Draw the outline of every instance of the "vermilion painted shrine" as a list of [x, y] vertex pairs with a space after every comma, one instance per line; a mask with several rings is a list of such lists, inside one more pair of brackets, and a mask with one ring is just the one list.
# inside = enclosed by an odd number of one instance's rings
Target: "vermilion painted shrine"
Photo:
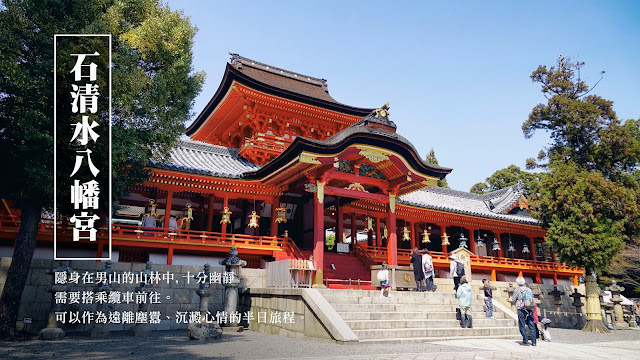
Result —
[[[427, 164], [410, 142], [399, 134], [386, 105], [378, 109], [353, 107], [340, 103], [330, 96], [326, 81], [275, 67], [232, 54], [217, 92], [185, 133], [191, 140], [179, 140], [165, 160], [151, 162], [151, 176], [149, 180], [132, 188], [129, 197], [122, 201], [113, 219], [113, 243], [115, 260], [141, 262], [150, 259], [176, 265], [206, 256], [224, 258], [233, 245], [250, 267], [261, 267], [265, 262], [289, 258], [308, 259], [311, 254], [317, 273], [315, 281], [338, 287], [344, 279], [370, 280], [369, 266], [384, 262], [408, 266], [412, 247], [429, 248], [440, 277], [448, 277], [448, 252], [465, 244], [472, 253], [471, 264], [474, 279], [510, 280], [520, 274], [538, 283], [576, 283], [583, 270], [556, 263], [555, 254], [544, 242], [545, 232], [528, 213], [527, 201], [520, 184], [482, 195], [436, 187], [437, 180], [444, 178], [453, 169]], [[19, 224], [19, 214], [5, 200], [0, 231], [3, 247], [12, 248]], [[42, 220], [37, 239], [39, 248], [52, 246], [52, 221]], [[107, 237], [103, 228], [98, 237], [100, 245], [97, 256], [101, 256]], [[70, 242], [70, 233], [57, 239]]]

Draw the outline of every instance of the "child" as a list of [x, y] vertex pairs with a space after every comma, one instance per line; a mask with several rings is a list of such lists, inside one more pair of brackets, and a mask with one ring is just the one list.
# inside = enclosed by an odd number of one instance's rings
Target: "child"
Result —
[[492, 300], [492, 290], [497, 289], [495, 288], [490, 286], [490, 281], [487, 279], [482, 279], [483, 285], [482, 289], [484, 293], [485, 312], [488, 319], [496, 320], [493, 316], [494, 306]]
[[382, 267], [382, 269], [378, 272], [377, 277], [378, 280], [380, 280], [380, 284], [381, 288], [380, 297], [383, 297], [385, 288], [387, 289], [387, 291], [388, 297], [392, 297], [392, 296], [390, 292], [390, 286], [389, 275], [388, 266], [386, 262], [383, 262]]

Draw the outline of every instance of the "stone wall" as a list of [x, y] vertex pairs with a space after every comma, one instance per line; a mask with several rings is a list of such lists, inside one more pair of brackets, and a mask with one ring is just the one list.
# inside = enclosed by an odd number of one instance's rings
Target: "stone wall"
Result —
[[[561, 328], [581, 328], [584, 324], [586, 317], [586, 309], [583, 305], [582, 312], [582, 317], [576, 314], [576, 309], [572, 304], [574, 299], [568, 296], [573, 293], [576, 286], [570, 285], [557, 285], [558, 290], [566, 294], [561, 297], [562, 305], [556, 306], [553, 302], [553, 296], [548, 293], [554, 290], [554, 285], [542, 284], [529, 284], [526, 285], [531, 288], [534, 294], [540, 293], [536, 298], [541, 301], [538, 305], [540, 318], [547, 317], [552, 321], [551, 326]], [[511, 283], [515, 288], [518, 286], [514, 283], [495, 281], [490, 284], [498, 290], [493, 290], [493, 299], [515, 312], [515, 308], [509, 301], [511, 295], [506, 291]], [[436, 278], [434, 282], [438, 287], [437, 291], [449, 292], [453, 292], [453, 280]], [[472, 280], [471, 285], [474, 293], [480, 294], [482, 284], [482, 280]], [[585, 286], [582, 284], [577, 287], [579, 293], [585, 295]], [[580, 301], [584, 304], [587, 301], [583, 297]]]
[[[153, 265], [153, 271], [160, 273], [174, 273], [174, 281], [168, 284], [165, 280], [154, 286], [154, 290], [160, 293], [160, 304], [150, 305], [149, 311], [161, 311], [161, 320], [159, 324], [150, 325], [152, 329], [162, 330], [177, 329], [186, 329], [187, 324], [181, 323], [176, 323], [175, 318], [178, 311], [199, 311], [199, 297], [195, 291], [199, 286], [193, 276], [203, 270], [202, 266]], [[58, 265], [58, 262], [51, 260], [33, 259], [26, 286], [24, 290], [18, 315], [18, 328], [22, 328], [22, 319], [26, 317], [32, 318], [33, 322], [29, 329], [31, 333], [36, 333], [46, 325], [49, 310], [51, 306], [52, 294], [47, 291], [53, 280], [51, 275], [47, 275], [46, 271]], [[240, 276], [244, 288], [253, 287], [265, 287], [264, 269], [241, 269]], [[219, 311], [224, 311], [223, 300], [224, 286], [220, 284], [211, 284], [215, 292], [209, 299], [209, 311], [214, 315]], [[69, 266], [81, 275], [86, 272], [94, 273], [104, 269], [104, 263], [93, 261], [71, 261]], [[145, 264], [114, 262], [111, 267], [118, 273], [129, 272], [138, 272], [145, 268]], [[0, 258], [0, 293], [4, 286], [11, 258]], [[63, 307], [63, 311], [96, 311], [97, 304], [70, 304]], [[104, 311], [136, 311], [138, 305], [134, 303], [124, 304], [105, 305]], [[76, 332], [88, 330], [93, 324], [86, 324], [70, 325], [66, 324], [61, 327], [69, 332]], [[113, 284], [113, 290], [123, 292], [130, 291], [135, 292], [136, 284]], [[134, 324], [107, 324], [106, 329], [113, 331], [129, 330]], [[96, 285], [70, 285], [69, 291], [91, 291], [95, 290]], [[213, 272], [223, 272], [224, 268], [216, 263], [211, 262]], [[190, 279], [187, 284], [186, 274], [190, 274]]]
[[[247, 324], [250, 330], [272, 334], [297, 338], [310, 337], [345, 343], [358, 341], [358, 338], [322, 295], [316, 289], [298, 288], [253, 288], [245, 291], [244, 306], [251, 309], [254, 315], [255, 319]], [[281, 315], [285, 312], [293, 313], [289, 321], [271, 319], [271, 313], [277, 313]], [[259, 313], [264, 313], [266, 317], [264, 322], [258, 320]]]

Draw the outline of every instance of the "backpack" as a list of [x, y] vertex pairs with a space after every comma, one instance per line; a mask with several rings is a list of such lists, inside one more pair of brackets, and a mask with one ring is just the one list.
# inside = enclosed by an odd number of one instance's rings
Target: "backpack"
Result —
[[523, 293], [522, 298], [523, 302], [523, 306], [524, 308], [529, 310], [534, 308], [535, 306], [535, 300], [531, 290], [530, 289], [526, 289]]
[[456, 262], [456, 271], [457, 277], [461, 277], [465, 275], [465, 270], [464, 266], [461, 262], [457, 261]]
[[522, 290], [522, 294], [521, 299], [516, 300], [516, 308], [521, 309], [525, 309], [530, 310], [534, 308], [535, 306], [535, 300], [532, 293], [530, 289], [526, 288], [528, 289]]
[[382, 270], [378, 272], [377, 276], [377, 280], [382, 281], [386, 280], [386, 277], [385, 270]]
[[432, 272], [433, 270], [433, 266], [432, 262], [423, 262], [423, 271], [426, 273]]

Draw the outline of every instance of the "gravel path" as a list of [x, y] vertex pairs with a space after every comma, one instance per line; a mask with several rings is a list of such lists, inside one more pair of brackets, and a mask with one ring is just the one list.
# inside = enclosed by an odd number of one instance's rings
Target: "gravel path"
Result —
[[[342, 345], [331, 342], [307, 338], [297, 339], [248, 331], [240, 333], [225, 333], [220, 341], [203, 343], [188, 340], [185, 331], [165, 331], [154, 333], [150, 338], [134, 338], [121, 334], [113, 335], [107, 339], [93, 339], [85, 337], [72, 336], [59, 341], [46, 342], [38, 340], [18, 342], [0, 342], [0, 358], [8, 360], [39, 359], [79, 359], [83, 360], [124, 359], [184, 360], [189, 359], [283, 359], [298, 359], [308, 357], [341, 357], [361, 355], [356, 358], [377, 358], [376, 354], [386, 354], [379, 357], [386, 358], [392, 353], [397, 358], [404, 358], [429, 357], [429, 354], [439, 353], [449, 359], [458, 358], [474, 358], [475, 348], [438, 345], [430, 343], [408, 344], [364, 344]], [[594, 334], [584, 333], [578, 330], [551, 329], [554, 343], [577, 344], [628, 341], [640, 341], [640, 331], [629, 330], [616, 332], [611, 334]], [[518, 358], [526, 354], [514, 355]]]
[[626, 341], [640, 341], [640, 328], [635, 328], [638, 330], [624, 330], [612, 331], [611, 333], [607, 334], [586, 333], [579, 330], [558, 329], [550, 328], [549, 330], [551, 334], [552, 341], [555, 342], [570, 344], [589, 344], [603, 342]]

